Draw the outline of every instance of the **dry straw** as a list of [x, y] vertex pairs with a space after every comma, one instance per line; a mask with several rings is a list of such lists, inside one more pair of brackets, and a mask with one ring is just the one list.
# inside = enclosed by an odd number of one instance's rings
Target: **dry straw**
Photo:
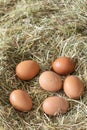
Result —
[[[87, 130], [87, 1], [85, 0], [0, 0], [0, 120], [1, 124], [5, 127], [5, 130]], [[79, 100], [74, 100], [67, 98], [62, 91], [54, 93], [48, 92], [42, 90], [39, 85], [38, 80], [40, 74], [32, 80], [28, 82], [19, 80], [15, 74], [15, 68], [18, 63], [23, 60], [28, 59], [32, 59], [37, 61], [40, 65], [41, 69], [40, 73], [46, 70], [51, 70], [52, 68], [51, 64], [58, 56], [68, 56], [73, 58], [76, 63], [76, 68], [73, 74], [78, 76], [84, 83], [85, 89], [85, 93], [83, 98]], [[52, 95], [61, 95], [69, 100], [70, 104], [70, 111], [66, 114], [53, 117], [48, 116], [44, 114], [41, 107], [43, 100], [47, 97]], [[33, 108], [31, 112], [25, 113], [19, 112], [14, 109], [10, 104], [8, 98], [9, 100], [9, 95], [11, 91], [19, 88], [25, 90], [30, 94], [33, 100]]]

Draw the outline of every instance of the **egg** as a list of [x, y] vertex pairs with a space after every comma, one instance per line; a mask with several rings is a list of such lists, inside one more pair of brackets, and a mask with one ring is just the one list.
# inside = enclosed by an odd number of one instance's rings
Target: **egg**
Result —
[[77, 77], [73, 75], [69, 76], [65, 79], [64, 84], [64, 88], [63, 86], [65, 94], [70, 98], [75, 99], [79, 99], [84, 93], [84, 86], [82, 81]]
[[75, 64], [73, 60], [74, 59], [72, 59], [68, 57], [59, 57], [61, 58], [57, 58], [53, 63], [52, 66], [54, 71], [59, 74], [61, 75], [65, 75], [69, 74], [73, 72], [75, 68]]
[[22, 90], [18, 89], [13, 91], [12, 91], [9, 97], [10, 102], [14, 108], [20, 111], [27, 112], [31, 110], [32, 108], [32, 100], [30, 96], [29, 96], [27, 92], [26, 92]]
[[39, 72], [40, 68], [39, 64], [35, 61], [31, 60], [27, 60], [20, 62], [16, 67], [16, 75], [22, 80], [29, 80], [35, 77]]
[[42, 89], [53, 92], [55, 92], [61, 89], [62, 89], [62, 81], [61, 77], [54, 72], [50, 71], [46, 71], [42, 73], [39, 78], [39, 83]]
[[69, 102], [65, 99], [61, 97], [55, 96], [51, 96], [53, 97], [49, 97], [44, 100], [42, 108], [43, 110], [46, 114], [54, 116], [55, 115], [62, 114], [66, 113], [69, 109]]

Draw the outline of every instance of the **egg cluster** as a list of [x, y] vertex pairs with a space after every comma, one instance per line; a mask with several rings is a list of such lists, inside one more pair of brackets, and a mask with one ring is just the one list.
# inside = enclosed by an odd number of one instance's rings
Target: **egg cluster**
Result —
[[[39, 78], [39, 83], [41, 88], [47, 91], [54, 92], [56, 92], [62, 89], [63, 89], [66, 95], [70, 98], [75, 99], [79, 99], [82, 95], [83, 97], [84, 91], [84, 86], [82, 82], [78, 77], [73, 75], [69, 75], [69, 74], [73, 73], [75, 69], [75, 65], [74, 60], [68, 57], [60, 57], [54, 61], [52, 65], [53, 71], [46, 71], [41, 74]], [[42, 107], [44, 112], [49, 115], [56, 115], [61, 113], [62, 114], [66, 113], [69, 109], [69, 103], [65, 98], [58, 96], [53, 96], [46, 98], [43, 102], [43, 103]], [[20, 111], [27, 112], [31, 110], [32, 108], [32, 100], [28, 93], [22, 90], [18, 89], [13, 91], [12, 91], [9, 98], [10, 102], [14, 108]], [[30, 60], [26, 60], [21, 62], [16, 66], [16, 75], [22, 80], [29, 80], [33, 78], [38, 74], [40, 70], [40, 66], [39, 65], [36, 61]], [[63, 76], [68, 75], [66, 78], [65, 78], [64, 82], [62, 81], [61, 76]]]

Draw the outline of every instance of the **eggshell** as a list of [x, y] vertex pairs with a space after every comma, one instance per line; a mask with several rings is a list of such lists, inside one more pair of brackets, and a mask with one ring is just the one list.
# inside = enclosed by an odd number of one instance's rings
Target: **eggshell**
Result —
[[69, 102], [65, 99], [61, 97], [55, 96], [51, 96], [53, 97], [49, 97], [44, 100], [43, 105], [42, 107], [44, 112], [49, 115], [53, 115], [62, 114], [66, 113], [69, 109]]
[[28, 93], [22, 90], [18, 90], [20, 89], [12, 91], [9, 98], [10, 102], [14, 108], [20, 111], [27, 112], [31, 110], [32, 108], [32, 100], [30, 96], [29, 97]]
[[61, 77], [54, 72], [50, 71], [46, 71], [42, 73], [39, 78], [39, 83], [42, 89], [43, 88], [45, 90], [53, 92], [55, 92], [61, 89], [62, 87], [62, 82]]
[[40, 68], [39, 64], [35, 61], [31, 60], [26, 60], [21, 62], [17, 65], [16, 70], [16, 75], [22, 80], [29, 80], [36, 76], [39, 72]]
[[73, 76], [69, 76], [65, 79], [64, 84], [64, 91], [66, 95], [70, 98], [75, 99], [79, 99], [84, 93], [84, 86], [82, 81], [77, 77], [72, 75]]
[[74, 59], [72, 59], [68, 57], [61, 57], [57, 59], [53, 62], [52, 66], [54, 71], [57, 73], [61, 75], [65, 75], [69, 74], [73, 72], [75, 68], [75, 64], [73, 60]]

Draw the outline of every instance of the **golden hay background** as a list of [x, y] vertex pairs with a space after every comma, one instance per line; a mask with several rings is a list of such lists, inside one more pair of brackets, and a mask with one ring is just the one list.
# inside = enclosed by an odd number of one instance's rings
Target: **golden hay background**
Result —
[[[87, 1], [85, 0], [55, 0], [0, 0], [0, 122], [3, 126], [5, 130], [87, 130]], [[58, 56], [68, 56], [73, 58], [76, 63], [76, 68], [73, 74], [78, 76], [84, 83], [85, 89], [85, 93], [83, 98], [79, 100], [74, 100], [70, 99], [64, 94], [62, 90], [59, 92], [53, 93], [42, 90], [39, 85], [38, 80], [39, 76], [43, 71], [52, 69], [52, 63]], [[54, 117], [48, 116], [43, 112], [41, 107], [43, 100], [47, 97], [52, 95], [60, 95], [66, 98], [70, 103], [70, 110], [67, 114]], [[33, 100], [33, 110], [27, 113], [19, 112], [12, 107], [9, 102], [9, 95], [13, 90], [19, 88], [25, 90], [30, 94]], [[20, 81], [15, 74], [15, 68], [17, 64], [21, 61], [26, 59], [32, 59], [37, 61], [40, 65], [41, 69], [39, 75], [33, 79], [27, 82], [25, 81]], [[62, 78], [65, 79], [64, 75]]]

